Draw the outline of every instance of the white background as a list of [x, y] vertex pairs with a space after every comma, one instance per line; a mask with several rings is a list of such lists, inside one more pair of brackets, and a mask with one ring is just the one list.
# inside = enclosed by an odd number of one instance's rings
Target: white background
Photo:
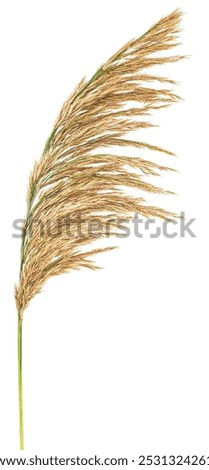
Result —
[[[98, 261], [105, 269], [98, 272], [82, 270], [49, 281], [41, 294], [34, 299], [25, 313], [24, 328], [24, 382], [26, 454], [73, 456], [89, 456], [95, 453], [105, 456], [125, 456], [136, 459], [139, 454], [209, 454], [208, 439], [209, 424], [208, 337], [209, 323], [208, 300], [208, 209], [207, 205], [208, 167], [208, 75], [206, 69], [208, 54], [206, 36], [208, 28], [207, 3], [175, 0], [113, 1], [13, 1], [1, 2], [0, 12], [1, 70], [0, 106], [1, 152], [1, 234], [0, 293], [0, 456], [18, 455], [17, 373], [16, 368], [16, 314], [12, 288], [18, 277], [20, 241], [12, 238], [12, 220], [24, 217], [27, 180], [35, 159], [39, 157], [61, 105], [75, 85], [86, 74], [89, 78], [96, 68], [128, 40], [141, 34], [162, 16], [179, 6], [185, 11], [181, 52], [191, 55], [190, 59], [178, 64], [164, 67], [162, 73], [180, 81], [178, 92], [185, 99], [181, 103], [154, 116], [153, 122], [160, 124], [160, 128], [148, 131], [147, 140], [173, 150], [179, 157], [168, 162], [180, 171], [174, 175], [163, 174], [162, 184], [178, 192], [178, 197], [160, 200], [160, 205], [176, 211], [185, 211], [187, 218], [196, 218], [193, 228], [197, 237], [151, 239], [146, 235], [142, 240], [133, 236], [119, 242], [120, 249], [98, 257]], [[167, 158], [161, 155], [159, 160], [168, 164]]]

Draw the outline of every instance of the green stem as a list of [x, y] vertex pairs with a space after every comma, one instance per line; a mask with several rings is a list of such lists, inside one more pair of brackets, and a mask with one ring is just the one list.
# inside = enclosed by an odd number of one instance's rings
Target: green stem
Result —
[[23, 391], [22, 370], [22, 321], [23, 321], [20, 315], [20, 312], [18, 312], [18, 385], [19, 405], [19, 428], [20, 446], [20, 450], [24, 450], [24, 427], [23, 408]]

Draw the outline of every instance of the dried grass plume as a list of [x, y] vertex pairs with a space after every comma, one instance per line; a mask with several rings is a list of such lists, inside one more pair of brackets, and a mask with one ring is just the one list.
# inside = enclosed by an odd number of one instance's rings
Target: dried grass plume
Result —
[[[95, 249], [83, 248], [95, 241], [95, 236], [87, 231], [88, 221], [100, 220], [104, 225], [109, 219], [113, 219], [110, 228], [111, 236], [118, 232], [114, 219], [130, 220], [135, 212], [147, 217], [160, 217], [166, 219], [173, 215], [164, 210], [147, 204], [143, 198], [132, 197], [130, 188], [135, 188], [152, 193], [164, 193], [162, 189], [148, 182], [149, 175], [157, 175], [167, 168], [141, 157], [143, 149], [173, 154], [169, 151], [143, 141], [130, 139], [127, 135], [130, 131], [138, 131], [153, 126], [148, 118], [152, 111], [175, 103], [179, 98], [171, 88], [176, 82], [151, 72], [154, 65], [163, 65], [180, 60], [181, 56], [167, 53], [177, 45], [181, 12], [176, 10], [149, 29], [142, 37], [130, 41], [99, 68], [90, 80], [83, 79], [63, 105], [40, 160], [36, 162], [30, 177], [27, 198], [27, 212], [21, 251], [21, 264], [19, 284], [15, 291], [16, 303], [20, 318], [33, 297], [38, 293], [49, 277], [82, 267], [95, 268], [92, 258], [95, 254], [108, 248]], [[50, 220], [51, 235], [45, 233], [40, 238], [40, 225], [34, 223], [35, 219], [45, 225]], [[86, 236], [79, 236], [76, 231], [76, 222], [81, 213], [83, 222], [82, 233]], [[135, 149], [136, 157], [130, 157], [128, 151], [130, 147]], [[66, 226], [70, 225], [70, 238], [62, 226]], [[60, 226], [60, 235], [56, 236], [58, 219]], [[30, 235], [33, 223], [33, 236]], [[100, 237], [105, 236], [101, 230]]]

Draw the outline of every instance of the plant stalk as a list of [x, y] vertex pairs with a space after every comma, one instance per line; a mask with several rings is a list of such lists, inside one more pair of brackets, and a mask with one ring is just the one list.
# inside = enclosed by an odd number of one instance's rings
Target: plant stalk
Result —
[[19, 430], [20, 446], [20, 450], [24, 450], [24, 425], [23, 404], [23, 389], [22, 368], [22, 323], [23, 321], [21, 317], [20, 312], [18, 312], [18, 332], [17, 330], [18, 338], [18, 387], [19, 407]]

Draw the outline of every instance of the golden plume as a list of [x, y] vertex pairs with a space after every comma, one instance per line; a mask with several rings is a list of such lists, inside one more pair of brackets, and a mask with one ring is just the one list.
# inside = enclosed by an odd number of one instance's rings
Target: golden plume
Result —
[[[22, 373], [21, 365], [22, 351], [22, 325], [23, 313], [30, 301], [40, 290], [49, 277], [82, 267], [96, 269], [91, 256], [111, 248], [105, 247], [85, 251], [83, 247], [95, 241], [95, 233], [89, 230], [88, 223], [96, 224], [99, 219], [100, 227], [97, 233], [97, 239], [105, 236], [104, 229], [108, 221], [110, 236], [118, 233], [118, 219], [123, 222], [131, 219], [136, 212], [146, 217], [157, 217], [168, 219], [175, 215], [164, 210], [147, 204], [143, 198], [132, 197], [130, 187], [152, 193], [166, 193], [161, 189], [146, 181], [144, 176], [157, 175], [168, 168], [138, 156], [145, 149], [162, 152], [172, 156], [172, 152], [146, 142], [132, 140], [126, 136], [129, 132], [151, 127], [148, 117], [154, 110], [169, 106], [180, 98], [170, 89], [175, 81], [150, 73], [150, 68], [179, 60], [183, 56], [169, 55], [168, 51], [177, 45], [177, 40], [180, 29], [179, 25], [182, 14], [178, 9], [152, 26], [142, 37], [130, 41], [99, 68], [90, 80], [83, 79], [63, 105], [41, 157], [35, 165], [30, 177], [27, 198], [27, 212], [21, 248], [21, 263], [19, 284], [15, 291], [16, 303], [18, 311], [19, 391], [21, 448], [23, 448]], [[77, 232], [77, 220], [82, 214], [82, 235]], [[127, 153], [130, 147], [134, 148], [137, 156], [133, 158]], [[118, 147], [122, 151], [117, 155]]]

